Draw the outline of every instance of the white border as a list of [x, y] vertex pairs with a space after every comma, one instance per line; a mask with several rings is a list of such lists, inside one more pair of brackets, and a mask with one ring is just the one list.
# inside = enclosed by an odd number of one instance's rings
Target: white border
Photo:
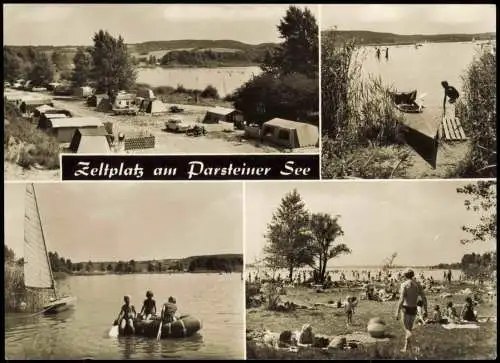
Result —
[[319, 106], [318, 110], [319, 110], [318, 114], [319, 120], [319, 138], [318, 142], [319, 152], [319, 180], [323, 179], [322, 174], [322, 50], [322, 45], [321, 43], [322, 39], [321, 34], [322, 26], [321, 28], [322, 18], [322, 4], [318, 4], [318, 58], [319, 56], [318, 65], [318, 79], [319, 85], [318, 89], [319, 93]]
[[243, 279], [242, 283], [243, 283], [242, 305], [243, 305], [243, 324], [245, 330], [243, 334], [243, 359], [247, 361], [246, 327], [247, 329], [246, 318], [247, 313], [246, 304], [246, 243], [246, 220], [247, 222], [246, 213], [246, 182], [242, 180], [242, 232], [243, 262], [242, 273]]

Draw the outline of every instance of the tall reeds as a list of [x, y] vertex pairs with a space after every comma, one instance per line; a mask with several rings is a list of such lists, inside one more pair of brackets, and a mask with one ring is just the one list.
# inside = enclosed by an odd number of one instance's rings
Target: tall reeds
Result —
[[36, 312], [40, 310], [48, 297], [47, 294], [41, 291], [27, 289], [24, 285], [24, 275], [22, 266], [11, 263], [5, 263], [4, 272], [4, 302], [5, 312], [15, 312], [20, 311], [21, 303], [22, 301], [26, 304], [24, 312]]
[[401, 177], [408, 165], [405, 153], [393, 147], [399, 145], [397, 126], [405, 118], [393, 107], [391, 95], [392, 89], [383, 83], [380, 78], [364, 77], [361, 72], [363, 54], [353, 41], [342, 41], [336, 38], [336, 32], [332, 32], [329, 36], [323, 38], [322, 55], [322, 125], [323, 139], [322, 158], [323, 178], [334, 178], [356, 177], [365, 178], [386, 178], [394, 176], [395, 164], [401, 161], [397, 175]]

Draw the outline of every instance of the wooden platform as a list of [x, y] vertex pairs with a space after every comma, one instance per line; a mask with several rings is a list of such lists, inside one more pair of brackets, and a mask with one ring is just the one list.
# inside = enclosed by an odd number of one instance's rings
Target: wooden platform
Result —
[[456, 117], [444, 116], [440, 126], [439, 131], [440, 138], [449, 141], [464, 141], [468, 139], [464, 131], [459, 119]]

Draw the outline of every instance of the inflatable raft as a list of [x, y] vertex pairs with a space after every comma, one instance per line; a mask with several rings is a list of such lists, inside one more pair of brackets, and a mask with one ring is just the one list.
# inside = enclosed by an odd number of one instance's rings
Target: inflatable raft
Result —
[[[170, 323], [163, 323], [161, 335], [161, 339], [167, 339], [186, 338], [192, 336], [202, 328], [202, 324], [201, 321], [189, 315], [183, 315], [174, 322]], [[156, 338], [159, 330], [159, 326], [161, 322], [158, 318], [153, 320], [138, 320], [134, 321], [135, 335]], [[120, 329], [119, 334], [121, 336], [132, 335], [132, 333], [127, 327], [124, 331]]]

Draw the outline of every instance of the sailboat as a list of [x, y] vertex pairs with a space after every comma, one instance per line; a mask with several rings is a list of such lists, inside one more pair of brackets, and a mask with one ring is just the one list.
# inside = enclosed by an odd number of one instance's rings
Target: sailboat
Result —
[[26, 287], [37, 289], [52, 289], [54, 296], [49, 303], [44, 305], [41, 312], [48, 315], [55, 314], [74, 308], [76, 304], [76, 297], [66, 296], [58, 296], [46, 246], [34, 185], [32, 184], [26, 184], [25, 206], [24, 241], [24, 282]]

